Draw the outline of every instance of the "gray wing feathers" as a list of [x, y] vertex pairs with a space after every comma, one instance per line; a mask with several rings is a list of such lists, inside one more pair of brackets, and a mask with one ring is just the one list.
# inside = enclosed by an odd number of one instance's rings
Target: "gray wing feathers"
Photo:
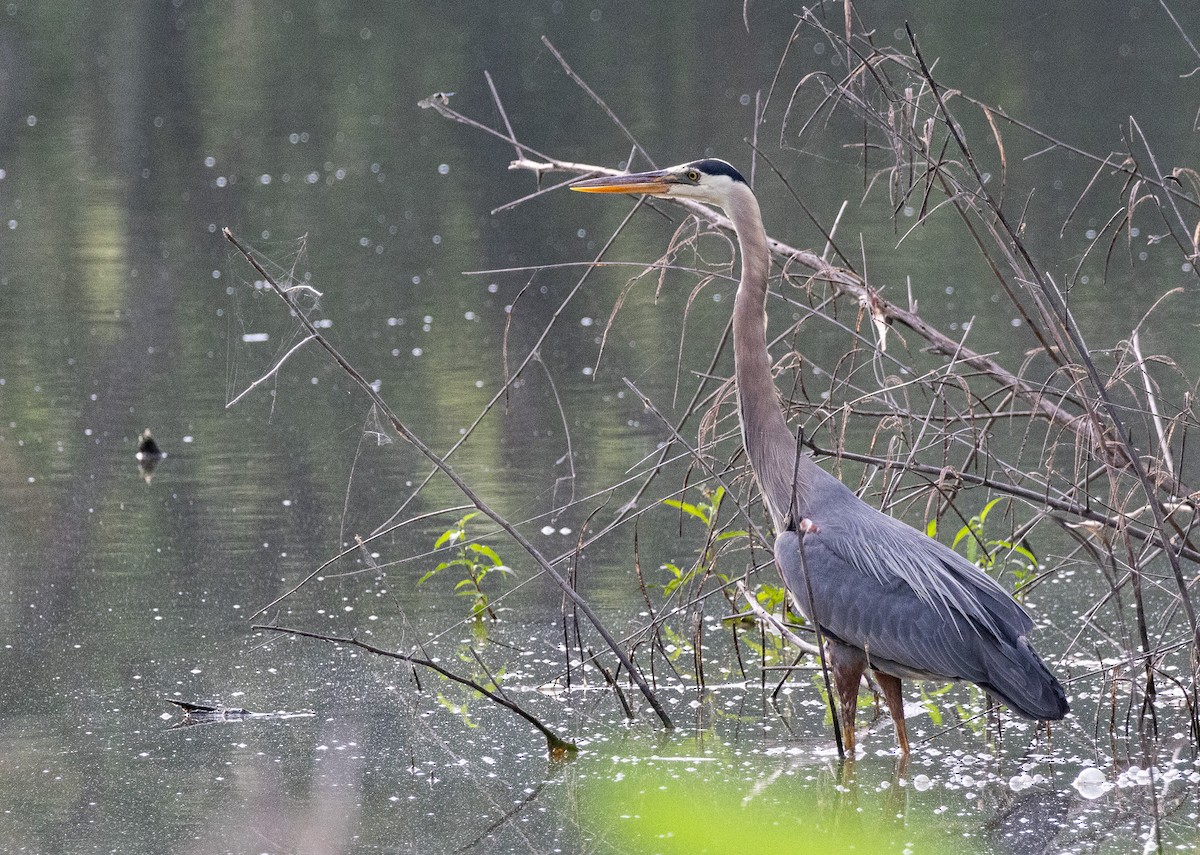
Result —
[[998, 625], [1018, 627], [1022, 634], [1032, 629], [1032, 621], [1019, 604], [996, 582], [958, 554], [907, 525], [868, 506], [838, 481], [821, 506], [820, 535], [830, 549], [860, 572], [884, 582], [898, 578], [907, 584], [918, 598], [949, 620], [959, 615], [979, 624], [993, 634], [1001, 633]]
[[[800, 537], [793, 531], [783, 532], [776, 541], [776, 560], [790, 591], [811, 621], [813, 604], [820, 627], [838, 641], [866, 651], [873, 667], [900, 677], [940, 677], [977, 683], [1024, 717], [1043, 719], [1060, 719], [1067, 709], [1062, 689], [1023, 637], [1033, 626], [1027, 614], [998, 584], [947, 548], [907, 526], [860, 503], [855, 508], [839, 508], [836, 500], [822, 505], [816, 532], [804, 536], [802, 561]], [[808, 602], [810, 584], [813, 603]]]

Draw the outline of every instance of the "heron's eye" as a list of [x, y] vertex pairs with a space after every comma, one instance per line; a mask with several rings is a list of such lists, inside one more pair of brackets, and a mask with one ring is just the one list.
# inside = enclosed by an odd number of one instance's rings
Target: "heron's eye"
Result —
[[695, 182], [699, 182], [700, 175], [698, 171], [693, 169], [686, 172], [686, 178], [690, 181]]

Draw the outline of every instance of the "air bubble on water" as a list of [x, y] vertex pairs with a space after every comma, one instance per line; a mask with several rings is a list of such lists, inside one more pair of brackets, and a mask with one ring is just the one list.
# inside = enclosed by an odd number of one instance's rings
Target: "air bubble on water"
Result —
[[1099, 798], [1111, 789], [1113, 785], [1108, 781], [1104, 773], [1092, 766], [1081, 770], [1072, 784], [1073, 788], [1085, 799], [1092, 800]]
[[1008, 783], [1009, 787], [1012, 792], [1021, 792], [1032, 786], [1034, 782], [1032, 777], [1027, 773], [1023, 772], [1010, 778]]

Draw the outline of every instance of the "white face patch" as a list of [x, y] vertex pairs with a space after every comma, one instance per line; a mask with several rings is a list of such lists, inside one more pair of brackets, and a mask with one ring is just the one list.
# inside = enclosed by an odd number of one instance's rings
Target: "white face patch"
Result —
[[673, 197], [686, 198], [724, 207], [725, 201], [731, 197], [737, 182], [725, 175], [711, 175], [701, 172], [699, 180], [696, 184], [686, 183], [672, 184], [668, 192], [669, 196]]

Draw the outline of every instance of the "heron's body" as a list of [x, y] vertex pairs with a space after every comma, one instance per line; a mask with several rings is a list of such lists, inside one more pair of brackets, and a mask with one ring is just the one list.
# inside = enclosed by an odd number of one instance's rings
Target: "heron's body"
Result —
[[908, 752], [900, 678], [963, 680], [976, 684], [1027, 719], [1060, 720], [1069, 710], [1063, 689], [1025, 638], [1033, 623], [1022, 608], [999, 584], [949, 548], [871, 507], [800, 451], [779, 402], [767, 347], [765, 306], [770, 258], [757, 200], [740, 174], [724, 161], [702, 160], [665, 170], [579, 182], [573, 188], [593, 192], [628, 192], [689, 198], [717, 205], [729, 214], [739, 241], [743, 272], [734, 305], [735, 376], [744, 445], [776, 532], [775, 559], [789, 591], [806, 618], [822, 629], [839, 699], [847, 746], [853, 752], [857, 690], [866, 667], [872, 668], [895, 721], [902, 754]]

